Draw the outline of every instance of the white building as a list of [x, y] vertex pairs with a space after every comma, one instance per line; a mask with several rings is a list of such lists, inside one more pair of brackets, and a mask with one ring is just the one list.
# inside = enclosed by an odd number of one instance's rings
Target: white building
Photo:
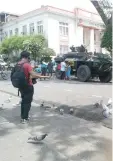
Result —
[[15, 18], [13, 16], [12, 20], [10, 16], [6, 17], [6, 21], [2, 26], [1, 41], [5, 36], [9, 37], [13, 35], [17, 35], [36, 34], [44, 34], [48, 41], [48, 47], [53, 48], [57, 54], [61, 53], [61, 54], [65, 53], [69, 51], [69, 47], [73, 45], [76, 46], [83, 44], [86, 46], [89, 51], [93, 52], [96, 50], [97, 52], [101, 51], [100, 45], [101, 35], [102, 32], [104, 28], [104, 25], [99, 15], [95, 13], [92, 13], [88, 11], [76, 8], [74, 11], [69, 11], [50, 6], [42, 6], [42, 7], [36, 10], [27, 13]]

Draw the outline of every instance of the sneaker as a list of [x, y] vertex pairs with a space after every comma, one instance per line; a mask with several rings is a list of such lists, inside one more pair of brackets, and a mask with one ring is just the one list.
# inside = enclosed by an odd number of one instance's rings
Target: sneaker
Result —
[[29, 121], [30, 117], [29, 117], [26, 119], [25, 120]]
[[32, 118], [31, 117], [29, 114], [28, 119], [28, 120]]
[[28, 123], [28, 120], [24, 119], [23, 120], [22, 118], [21, 123], [24, 124]]
[[15, 104], [13, 105], [16, 106], [21, 106], [21, 101]]

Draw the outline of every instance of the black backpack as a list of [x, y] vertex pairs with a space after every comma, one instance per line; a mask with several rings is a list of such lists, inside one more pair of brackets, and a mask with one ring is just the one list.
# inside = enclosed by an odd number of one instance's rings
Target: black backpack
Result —
[[11, 75], [11, 80], [12, 84], [15, 88], [19, 88], [20, 89], [24, 88], [28, 86], [28, 81], [25, 75], [23, 66], [24, 64], [25, 63], [21, 64], [17, 64], [12, 70]]

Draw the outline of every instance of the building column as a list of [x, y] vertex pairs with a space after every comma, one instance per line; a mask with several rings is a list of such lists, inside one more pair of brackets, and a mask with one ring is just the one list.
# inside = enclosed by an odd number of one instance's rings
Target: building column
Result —
[[77, 28], [76, 35], [76, 39], [75, 44], [76, 42], [75, 46], [79, 46], [83, 45], [83, 27], [79, 26]]
[[94, 46], [94, 29], [90, 29], [90, 52], [94, 52], [95, 51]]

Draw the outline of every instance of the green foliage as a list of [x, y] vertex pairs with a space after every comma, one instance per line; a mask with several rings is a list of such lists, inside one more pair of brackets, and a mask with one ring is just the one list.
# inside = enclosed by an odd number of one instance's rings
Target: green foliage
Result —
[[106, 49], [107, 50], [111, 53], [112, 51], [112, 24], [109, 24], [106, 28], [105, 32], [102, 39], [101, 46], [101, 47]]
[[23, 40], [24, 42], [27, 37], [21, 36], [12, 36], [12, 37], [4, 39], [2, 43], [1, 42], [0, 53], [8, 55], [12, 53], [12, 52], [16, 52], [20, 50], [22, 50], [23, 44], [22, 46], [23, 42]]
[[9, 55], [11, 53], [12, 49], [11, 48], [9, 39], [5, 39], [0, 46], [0, 52], [3, 54], [8, 54]]
[[43, 50], [43, 48], [47, 46], [47, 42], [44, 36], [40, 35], [32, 35], [34, 36], [30, 36], [28, 40], [27, 38], [23, 43], [23, 49], [29, 51], [32, 55], [35, 60], [36, 60], [37, 56], [39, 59], [41, 56], [41, 50]]
[[55, 56], [56, 55], [54, 50], [50, 48], [45, 48], [41, 51], [41, 55], [44, 57], [45, 56], [46, 57]]
[[32, 57], [36, 60], [37, 58], [39, 59], [44, 56], [50, 56], [55, 55], [55, 52], [51, 49], [47, 47], [47, 41], [43, 35], [31, 35], [29, 36], [13, 36], [9, 38], [4, 39], [0, 46], [0, 52], [1, 54], [5, 54], [9, 56], [10, 55], [14, 52], [16, 53], [23, 50], [26, 50], [30, 52]]
[[45, 49], [41, 50], [41, 61], [49, 62], [51, 60], [51, 56], [55, 56], [56, 54], [54, 50], [50, 48], [43, 48]]

